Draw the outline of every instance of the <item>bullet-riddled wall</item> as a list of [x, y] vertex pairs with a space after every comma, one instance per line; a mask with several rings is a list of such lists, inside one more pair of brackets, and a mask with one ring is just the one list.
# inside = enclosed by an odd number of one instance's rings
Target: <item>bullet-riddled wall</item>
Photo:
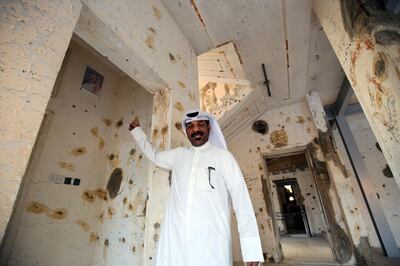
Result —
[[[143, 213], [145, 207], [147, 188], [147, 161], [142, 160], [142, 154], [137, 150], [127, 128], [134, 115], [140, 116], [143, 128], [149, 133], [151, 124], [152, 106], [152, 96], [135, 82], [115, 71], [92, 53], [72, 41], [60, 81], [47, 108], [47, 117], [26, 176], [16, 214], [12, 222], [11, 230], [7, 236], [7, 253], [2, 259], [7, 260], [8, 265], [29, 265], [38, 262], [42, 265], [58, 265], [60, 260], [65, 264], [105, 264], [109, 265], [132, 262], [140, 264], [143, 249], [145, 217]], [[98, 97], [80, 88], [87, 66], [91, 67], [105, 78]], [[72, 178], [71, 184], [64, 184], [66, 176]], [[73, 185], [78, 178], [80, 184]]]
[[[1, 3], [2, 13], [1, 41], [0, 48], [3, 52], [0, 64], [2, 75], [0, 90], [0, 110], [2, 122], [0, 142], [1, 159], [0, 183], [1, 189], [0, 200], [3, 203], [0, 210], [0, 233], [2, 237], [9, 221], [22, 179], [54, 85], [73, 32], [107, 58], [127, 75], [135, 80], [147, 90], [158, 95], [161, 89], [169, 92], [165, 109], [156, 111], [157, 107], [152, 110], [152, 129], [163, 129], [161, 137], [165, 143], [164, 148], [179, 145], [185, 137], [174, 126], [181, 118], [183, 112], [190, 108], [198, 107], [198, 89], [196, 57], [191, 46], [178, 26], [159, 1], [148, 1], [141, 3], [123, 0], [109, 2], [99, 1], [83, 1], [73, 0], [57, 2], [52, 2], [40, 1], [14, 1]], [[154, 214], [157, 219], [149, 222], [156, 225], [162, 221], [163, 204], [168, 193], [168, 183], [151, 185], [149, 180], [150, 187], [147, 216]], [[151, 187], [163, 186], [163, 192], [156, 201], [152, 201]], [[99, 131], [94, 130], [92, 135], [97, 142], [102, 138], [106, 141], [106, 135], [99, 126]], [[154, 243], [153, 231], [145, 239]], [[165, 113], [168, 121], [160, 121]], [[175, 103], [180, 109], [172, 109]], [[154, 252], [154, 248], [150, 247], [149, 253]]]

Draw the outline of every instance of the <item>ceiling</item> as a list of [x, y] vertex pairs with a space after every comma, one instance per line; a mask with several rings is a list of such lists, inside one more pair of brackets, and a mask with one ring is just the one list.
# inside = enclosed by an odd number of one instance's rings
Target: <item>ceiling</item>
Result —
[[[324, 32], [311, 8], [311, 0], [221, 0], [217, 1], [195, 0], [161, 0], [168, 11], [182, 30], [198, 55], [230, 43], [239, 60], [234, 62], [234, 69], [239, 69], [238, 64], [242, 66], [243, 74], [232, 72], [228, 66], [216, 67], [215, 63], [209, 62], [209, 68], [199, 66], [199, 75], [216, 79], [220, 78], [235, 79], [239, 82], [248, 82], [252, 90], [250, 94], [222, 117], [219, 120], [227, 137], [231, 136], [240, 129], [250, 124], [266, 111], [275, 107], [300, 101], [304, 99], [304, 95], [309, 91], [318, 91], [324, 105], [334, 103], [344, 76], [340, 64]], [[271, 97], [269, 97], [264, 83], [265, 79], [262, 70], [261, 64], [265, 64], [270, 86]], [[199, 61], [204, 63], [204, 59], [200, 56]]]

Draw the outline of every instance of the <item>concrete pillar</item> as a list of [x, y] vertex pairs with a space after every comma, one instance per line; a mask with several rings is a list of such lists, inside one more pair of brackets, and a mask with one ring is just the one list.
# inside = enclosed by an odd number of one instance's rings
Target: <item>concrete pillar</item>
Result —
[[2, 240], [18, 194], [21, 181], [28, 163], [43, 116], [66, 51], [80, 13], [81, 5], [80, 1], [71, 0], [54, 2], [42, 1], [2, 1], [0, 5], [1, 12], [0, 21], [0, 49], [1, 53], [0, 66], [0, 113], [1, 117], [0, 138], [0, 240]]
[[400, 151], [398, 147], [400, 143], [400, 126], [399, 122], [400, 110], [400, 20], [393, 15], [387, 12], [380, 11], [374, 6], [373, 1], [339, 0], [326, 1], [322, 0], [314, 0], [313, 8], [350, 82], [384, 154], [398, 185], [400, 185]]

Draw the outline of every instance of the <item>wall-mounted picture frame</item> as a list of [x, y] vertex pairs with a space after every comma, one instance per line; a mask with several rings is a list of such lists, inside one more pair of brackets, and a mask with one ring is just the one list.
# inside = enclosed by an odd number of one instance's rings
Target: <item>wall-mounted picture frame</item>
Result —
[[104, 77], [104, 76], [100, 74], [95, 70], [87, 65], [85, 72], [81, 87], [81, 89], [82, 89], [94, 95], [99, 96], [100, 93], [102, 88]]

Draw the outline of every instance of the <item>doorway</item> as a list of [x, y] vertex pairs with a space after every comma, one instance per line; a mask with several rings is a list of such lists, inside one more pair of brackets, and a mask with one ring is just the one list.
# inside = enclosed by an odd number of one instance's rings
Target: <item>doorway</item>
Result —
[[298, 234], [303, 234], [310, 235], [310, 232], [306, 213], [304, 209], [304, 205], [300, 201], [301, 194], [300, 193], [298, 184], [296, 179], [290, 179], [288, 180], [275, 181], [279, 203], [281, 207], [281, 212], [277, 213], [280, 217], [285, 226], [287, 235]]
[[265, 158], [268, 180], [272, 189], [272, 203], [275, 215], [274, 217], [279, 231], [277, 237], [278, 237], [284, 263], [335, 263], [334, 256], [327, 235], [327, 227], [323, 212], [323, 207], [315, 181], [312, 170], [307, 159], [305, 150], [289, 153], [276, 155]]

